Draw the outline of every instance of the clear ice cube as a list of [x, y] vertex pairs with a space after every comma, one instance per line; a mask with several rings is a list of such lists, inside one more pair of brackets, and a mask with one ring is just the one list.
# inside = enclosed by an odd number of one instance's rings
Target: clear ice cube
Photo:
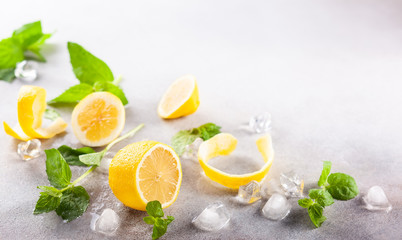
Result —
[[198, 228], [205, 231], [217, 231], [223, 228], [230, 220], [230, 214], [225, 205], [221, 202], [216, 202], [214, 203], [209, 205], [196, 217], [192, 220], [192, 223]]
[[108, 235], [110, 235], [114, 233], [118, 228], [120, 224], [120, 222], [119, 217], [115, 211], [109, 208], [106, 208], [95, 222], [95, 231]]
[[36, 71], [37, 64], [31, 61], [28, 61], [24, 60], [24, 61], [17, 63], [16, 68], [14, 72], [15, 76], [20, 80], [27, 81], [25, 82], [30, 82], [34, 81], [37, 77], [37, 69]]
[[285, 173], [281, 173], [280, 178], [281, 187], [285, 193], [286, 196], [291, 197], [303, 197], [304, 181], [293, 171], [292, 171]]
[[367, 195], [364, 196], [363, 199], [365, 203], [368, 210], [383, 210], [387, 212], [389, 212], [392, 210], [392, 206], [389, 202], [387, 197], [384, 192], [382, 188], [378, 186], [372, 186], [368, 191]]
[[200, 146], [203, 142], [204, 141], [200, 138], [196, 138], [193, 143], [190, 144], [185, 147], [185, 150], [181, 156], [185, 159], [190, 159], [196, 161], [198, 160], [198, 150]]
[[260, 185], [256, 180], [255, 182], [254, 180], [249, 183], [245, 185], [239, 187], [238, 194], [237, 198], [240, 202], [249, 204], [257, 201], [261, 199]]
[[291, 208], [291, 205], [285, 196], [282, 195], [277, 193], [274, 193], [269, 199], [265, 205], [262, 210], [263, 215], [267, 218], [273, 220], [281, 220], [286, 217], [289, 213]]
[[267, 199], [272, 195], [275, 193], [284, 194], [285, 194], [281, 187], [281, 186], [278, 180], [276, 179], [273, 179], [269, 180], [265, 180], [261, 185], [261, 196], [266, 199]]
[[41, 150], [41, 142], [37, 139], [33, 139], [31, 140], [26, 141], [28, 142], [23, 142], [19, 143], [17, 148], [17, 152], [23, 160], [30, 160], [40, 156]]
[[266, 112], [263, 113], [252, 117], [251, 117], [249, 121], [249, 125], [250, 129], [257, 133], [263, 133], [267, 132], [272, 128], [271, 123], [271, 117], [270, 113]]
[[114, 152], [107, 152], [103, 158], [100, 163], [100, 166], [95, 170], [97, 171], [104, 174], [108, 175], [109, 173], [109, 167], [111, 162], [113, 158], [116, 153]]

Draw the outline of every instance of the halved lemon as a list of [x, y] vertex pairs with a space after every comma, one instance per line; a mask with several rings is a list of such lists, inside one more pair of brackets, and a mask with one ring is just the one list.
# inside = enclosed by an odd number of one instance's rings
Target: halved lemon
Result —
[[119, 136], [124, 127], [125, 121], [125, 109], [120, 99], [114, 95], [108, 92], [96, 92], [91, 94], [90, 94], [83, 99], [77, 104], [72, 113], [72, 128], [75, 135], [82, 144], [94, 147], [106, 145]]
[[191, 75], [186, 75], [176, 80], [168, 89], [165, 93], [160, 102], [157, 110], [158, 114], [161, 118], [170, 119], [178, 118], [184, 116], [189, 115], [195, 112], [200, 104], [197, 83], [195, 77]]
[[200, 164], [208, 178], [229, 188], [237, 189], [241, 186], [246, 184], [253, 180], [260, 182], [267, 174], [273, 162], [274, 154], [271, 137], [268, 135], [259, 138], [256, 142], [258, 149], [262, 156], [265, 163], [260, 170], [251, 173], [243, 174], [229, 174], [222, 171], [209, 165], [208, 161], [213, 158], [222, 155], [228, 155], [235, 150], [237, 143], [237, 139], [230, 134], [226, 133], [220, 133], [201, 144], [198, 153], [198, 157]]
[[109, 169], [109, 184], [115, 196], [125, 205], [134, 209], [145, 211], [148, 201], [158, 200], [164, 209], [174, 203], [178, 195], [182, 179], [182, 171], [179, 158], [172, 148], [167, 145], [153, 141], [142, 141], [128, 145], [122, 149], [116, 154], [111, 162]]
[[47, 106], [46, 101], [46, 91], [43, 87], [25, 85], [21, 87], [19, 92], [17, 109], [18, 111], [18, 118], [19, 126], [13, 129], [5, 122], [3, 122], [4, 127], [5, 131], [8, 135], [12, 136], [18, 139], [26, 141], [35, 138], [50, 138], [66, 130], [67, 124], [61, 117], [57, 118], [50, 126], [45, 128], [41, 127], [42, 123], [43, 116]]

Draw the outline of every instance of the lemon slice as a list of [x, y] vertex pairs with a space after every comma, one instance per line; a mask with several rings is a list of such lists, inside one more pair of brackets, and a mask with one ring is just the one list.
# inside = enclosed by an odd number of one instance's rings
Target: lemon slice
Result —
[[186, 75], [176, 80], [168, 89], [165, 93], [160, 102], [157, 110], [158, 114], [161, 118], [170, 119], [178, 118], [184, 116], [189, 115], [195, 112], [200, 104], [199, 97], [198, 89], [195, 77], [191, 75]]
[[116, 154], [111, 163], [109, 169], [109, 184], [115, 196], [125, 205], [134, 209], [145, 211], [146, 206], [149, 201], [158, 200], [164, 209], [174, 203], [178, 195], [182, 179], [182, 171], [179, 158], [172, 148], [167, 145], [153, 141], [142, 141], [128, 145], [122, 149]]
[[236, 175], [237, 174], [229, 174], [224, 172], [209, 165], [208, 161], [212, 158], [222, 155], [228, 155], [235, 150], [237, 143], [237, 139], [230, 134], [225, 133], [221, 133], [216, 135], [212, 138], [206, 141], [201, 144], [198, 153], [198, 157], [200, 164], [204, 171], [207, 177], [214, 181], [223, 185], [229, 188], [237, 189], [241, 186], [246, 184], [253, 180], [260, 182], [267, 174], [273, 162], [274, 154], [271, 137], [268, 135], [259, 138], [256, 142], [258, 149], [262, 156], [265, 163], [261, 169], [252, 173]]
[[120, 99], [114, 95], [108, 92], [96, 92], [91, 94], [90, 94], [83, 99], [77, 104], [72, 113], [72, 128], [75, 135], [82, 144], [94, 147], [106, 145], [119, 136], [124, 127], [125, 121], [125, 109]]
[[4, 128], [7, 134], [16, 138], [24, 141], [35, 138], [50, 138], [66, 130], [67, 124], [62, 118], [58, 118], [53, 122], [51, 126], [45, 128], [41, 128], [43, 116], [47, 106], [46, 101], [46, 90], [40, 87], [34, 86], [26, 86], [21, 87], [18, 98], [18, 106], [17, 104], [19, 126], [13, 129], [5, 122], [3, 122]]

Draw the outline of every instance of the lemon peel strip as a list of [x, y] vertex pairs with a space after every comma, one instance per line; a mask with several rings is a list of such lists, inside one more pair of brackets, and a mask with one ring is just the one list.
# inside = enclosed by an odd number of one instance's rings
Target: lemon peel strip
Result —
[[216, 182], [233, 189], [237, 189], [241, 186], [246, 184], [253, 180], [260, 182], [266, 175], [272, 164], [274, 156], [274, 153], [272, 145], [272, 140], [269, 134], [258, 139], [256, 142], [258, 149], [262, 156], [265, 163], [260, 170], [245, 174], [228, 174], [207, 164], [209, 160], [217, 156], [224, 155], [228, 155], [235, 150], [237, 143], [237, 139], [230, 134], [226, 133], [221, 133], [206, 141], [201, 144], [198, 153], [198, 157], [200, 164], [204, 171], [207, 177]]
[[43, 88], [35, 86], [30, 86], [26, 85], [21, 87], [18, 98], [18, 117], [19, 127], [14, 129], [9, 126], [6, 122], [3, 122], [4, 129], [7, 134], [15, 138], [25, 141], [35, 138], [51, 138], [57, 134], [58, 134], [66, 130], [67, 124], [62, 118], [59, 118], [54, 121], [50, 127], [44, 128], [41, 127], [42, 123], [43, 115], [46, 109], [46, 90]]

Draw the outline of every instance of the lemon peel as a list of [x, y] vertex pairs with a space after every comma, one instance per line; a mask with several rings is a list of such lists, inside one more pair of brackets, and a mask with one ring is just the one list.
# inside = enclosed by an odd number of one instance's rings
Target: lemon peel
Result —
[[202, 143], [199, 148], [198, 155], [199, 162], [207, 177], [216, 182], [233, 189], [237, 189], [241, 186], [246, 184], [253, 180], [260, 182], [266, 175], [270, 169], [274, 158], [274, 153], [272, 145], [272, 140], [269, 134], [259, 138], [256, 142], [258, 149], [262, 156], [265, 163], [260, 170], [245, 174], [229, 174], [222, 171], [209, 165], [208, 161], [213, 158], [222, 155], [229, 155], [235, 150], [237, 143], [237, 139], [229, 133], [221, 133]]
[[7, 134], [17, 139], [25, 141], [36, 138], [45, 138], [43, 139], [51, 138], [60, 133], [66, 130], [67, 124], [61, 117], [57, 118], [50, 126], [45, 128], [41, 127], [44, 113], [47, 107], [46, 100], [46, 90], [43, 88], [35, 86], [26, 85], [22, 86], [19, 92], [17, 109], [18, 113], [18, 118], [19, 126], [13, 129], [5, 122], [3, 122], [4, 129]]

